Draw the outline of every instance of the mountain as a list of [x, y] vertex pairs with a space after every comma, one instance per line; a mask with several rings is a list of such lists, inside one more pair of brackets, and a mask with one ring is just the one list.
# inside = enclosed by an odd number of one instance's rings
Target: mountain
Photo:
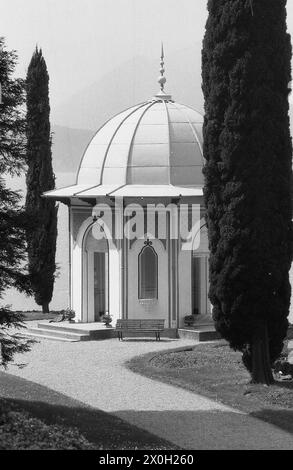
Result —
[[[72, 128], [97, 130], [104, 122], [114, 115], [129, 107], [146, 100], [153, 96], [159, 89], [157, 78], [159, 74], [159, 60], [150, 60], [146, 57], [138, 56], [123, 63], [91, 85], [79, 91], [71, 98], [52, 110], [52, 122], [58, 125]], [[203, 105], [203, 100], [201, 88], [201, 44], [197, 43], [193, 47], [174, 52], [166, 57], [165, 63], [167, 83], [166, 91], [171, 94], [176, 101], [181, 102], [202, 111]]]

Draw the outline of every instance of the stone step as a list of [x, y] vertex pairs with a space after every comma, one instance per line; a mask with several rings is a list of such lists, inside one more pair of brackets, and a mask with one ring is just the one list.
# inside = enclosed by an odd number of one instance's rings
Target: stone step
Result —
[[214, 325], [212, 324], [195, 324], [197, 325], [190, 326], [186, 326], [183, 328], [192, 330], [193, 329], [197, 331], [206, 330], [214, 331], [215, 329]]
[[42, 322], [37, 325], [39, 329], [43, 330], [45, 329], [57, 335], [64, 333], [73, 334], [77, 334], [82, 336], [87, 335], [89, 340], [100, 340], [112, 338], [117, 336], [117, 333], [114, 328], [106, 328], [102, 323], [97, 326], [93, 323], [89, 328], [86, 325], [78, 327], [77, 323], [70, 326], [70, 323], [65, 322], [54, 324], [55, 323]]
[[85, 332], [80, 333], [63, 331], [58, 331], [45, 328], [37, 327], [39, 328], [30, 328], [25, 332], [27, 333], [24, 334], [29, 333], [32, 335], [44, 337], [43, 336], [49, 337], [60, 338], [61, 340], [65, 340], [67, 339], [73, 341], [85, 341], [90, 339], [90, 335]]
[[34, 333], [32, 333], [28, 331], [24, 332], [26, 333], [22, 333], [23, 336], [30, 337], [37, 340], [40, 339], [50, 340], [54, 341], [69, 342], [78, 342], [81, 340], [77, 339], [71, 339], [67, 338], [57, 337], [51, 334], [52, 335], [45, 335]]
[[179, 328], [178, 331], [178, 335], [180, 339], [190, 339], [200, 341], [211, 341], [221, 339], [220, 335], [214, 328], [194, 329], [183, 328]]
[[63, 331], [76, 334], [79, 334], [84, 335], [82, 334], [90, 335], [93, 330], [84, 328], [79, 328], [75, 326], [70, 326], [70, 323], [64, 322], [57, 323], [41, 322], [43, 323], [38, 323], [38, 328], [43, 329], [55, 331], [59, 332]]

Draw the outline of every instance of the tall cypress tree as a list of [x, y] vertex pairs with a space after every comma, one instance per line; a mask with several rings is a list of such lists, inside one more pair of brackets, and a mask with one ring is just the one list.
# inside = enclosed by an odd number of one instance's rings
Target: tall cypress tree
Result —
[[49, 312], [49, 304], [52, 298], [54, 283], [54, 274], [56, 269], [55, 260], [57, 229], [57, 209], [54, 201], [41, 197], [44, 192], [55, 188], [55, 179], [52, 167], [50, 124], [49, 117], [50, 113], [49, 96], [49, 78], [45, 61], [41, 50], [36, 48], [28, 68], [26, 83], [27, 99], [27, 161], [28, 167], [27, 180], [26, 212], [31, 224], [27, 232], [27, 244], [29, 264], [29, 272], [36, 303], [42, 306], [43, 312]]
[[290, 296], [289, 271], [292, 258], [292, 188], [290, 184], [292, 176], [292, 153], [288, 113], [288, 84], [291, 79], [290, 61], [291, 57], [290, 38], [286, 30], [286, 0], [209, 0], [208, 5], [209, 14], [203, 46], [202, 61], [203, 89], [205, 100], [204, 141], [204, 155], [207, 161], [205, 168], [205, 199], [210, 248], [210, 298], [217, 330], [228, 340], [232, 349], [243, 351], [243, 362], [251, 374], [254, 382], [270, 384], [273, 380], [271, 365], [281, 352], [288, 325], [287, 317], [289, 312]]
[[[9, 51], [5, 48], [4, 39], [0, 37], [0, 80], [1, 88], [0, 111], [0, 300], [6, 288], [12, 287], [29, 294], [30, 290], [27, 273], [24, 268], [25, 254], [25, 218], [20, 203], [21, 196], [7, 187], [6, 180], [7, 174], [12, 176], [19, 175], [24, 167], [25, 159], [25, 122], [22, 110], [25, 98], [24, 93], [24, 81], [13, 77], [17, 61], [16, 51]], [[32, 341], [18, 335], [9, 335], [9, 328], [14, 327], [18, 328], [22, 326], [22, 315], [13, 312], [6, 306], [0, 306], [0, 366], [6, 366], [8, 362], [12, 360], [15, 353], [28, 351]]]

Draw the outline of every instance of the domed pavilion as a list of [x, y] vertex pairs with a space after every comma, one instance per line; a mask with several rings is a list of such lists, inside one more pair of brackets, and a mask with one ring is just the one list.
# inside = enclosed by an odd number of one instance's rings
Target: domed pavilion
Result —
[[[150, 318], [165, 319], [165, 329], [175, 330], [183, 326], [185, 316], [192, 313], [210, 317], [211, 308], [208, 298], [208, 247], [203, 205], [203, 188], [202, 115], [190, 107], [177, 103], [164, 90], [165, 84], [163, 54], [161, 60], [160, 91], [148, 100], [119, 113], [104, 124], [96, 133], [88, 145], [80, 162], [75, 185], [48, 192], [44, 196], [63, 202], [68, 206], [70, 223], [70, 289], [71, 307], [76, 313], [76, 322], [99, 322], [106, 312], [113, 316], [113, 325], [118, 318]], [[184, 225], [186, 236], [181, 234]]]

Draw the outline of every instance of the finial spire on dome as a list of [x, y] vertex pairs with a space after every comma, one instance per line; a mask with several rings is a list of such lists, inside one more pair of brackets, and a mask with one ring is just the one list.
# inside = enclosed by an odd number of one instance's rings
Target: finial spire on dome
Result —
[[158, 79], [158, 82], [160, 86], [160, 90], [155, 96], [155, 98], [159, 98], [162, 100], [171, 100], [171, 95], [167, 94], [166, 94], [164, 89], [166, 81], [167, 81], [165, 75], [164, 76], [165, 71], [164, 62], [164, 52], [163, 41], [161, 44], [160, 71], [160, 75]]
[[164, 65], [164, 54], [163, 41], [161, 44], [161, 56], [160, 67], [161, 65], [160, 72], [161, 76], [158, 79], [158, 83], [160, 84], [161, 92], [164, 92], [164, 87], [166, 82], [166, 78], [164, 75], [165, 70]]

